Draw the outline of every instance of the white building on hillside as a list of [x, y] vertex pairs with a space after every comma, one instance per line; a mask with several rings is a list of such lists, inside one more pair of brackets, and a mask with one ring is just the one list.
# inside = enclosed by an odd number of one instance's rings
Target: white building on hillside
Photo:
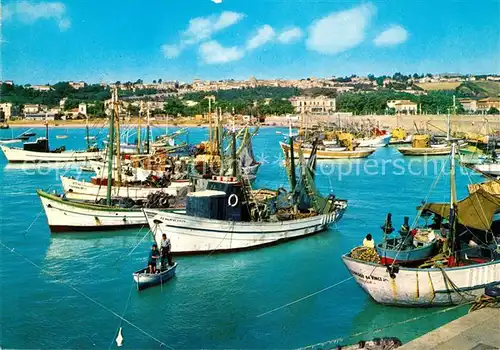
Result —
[[3, 113], [3, 117], [5, 121], [9, 121], [11, 118], [13, 114], [13, 104], [11, 103], [0, 103], [0, 113]]
[[308, 96], [296, 96], [298, 97], [293, 97], [289, 100], [297, 113], [320, 114], [330, 114], [336, 111], [336, 99], [325, 96], [310, 97]]

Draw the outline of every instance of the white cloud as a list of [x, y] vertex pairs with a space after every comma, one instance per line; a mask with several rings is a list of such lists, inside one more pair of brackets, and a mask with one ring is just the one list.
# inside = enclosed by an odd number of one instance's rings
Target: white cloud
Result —
[[61, 31], [67, 30], [71, 25], [71, 20], [67, 17], [65, 4], [58, 2], [46, 2], [34, 3], [26, 1], [18, 1], [20, 2], [11, 3], [3, 6], [3, 18], [6, 20], [17, 20], [26, 24], [30, 24], [40, 20], [55, 20], [58, 26]]
[[191, 19], [189, 22], [188, 28], [182, 34], [184, 44], [194, 44], [207, 39], [211, 38], [213, 34], [231, 26], [242, 20], [245, 14], [229, 11], [225, 11], [218, 15], [213, 15], [206, 17], [199, 17]]
[[375, 6], [371, 3], [367, 3], [348, 10], [332, 13], [327, 16], [313, 22], [309, 28], [309, 36], [307, 40], [307, 47], [311, 50], [326, 54], [336, 54], [350, 49], [360, 44], [364, 39], [366, 30], [376, 10]]
[[280, 43], [286, 44], [291, 43], [301, 38], [303, 34], [301, 29], [297, 27], [293, 27], [285, 30], [280, 33], [277, 39]]
[[165, 57], [170, 58], [170, 59], [175, 58], [179, 56], [182, 50], [180, 46], [176, 45], [173, 45], [165, 44], [161, 46], [162, 52], [164, 53]]
[[250, 38], [247, 42], [246, 46], [248, 50], [252, 50], [257, 48], [273, 40], [274, 39], [276, 34], [274, 30], [271, 26], [267, 25], [264, 25], [259, 28], [258, 29], [254, 36]]
[[208, 42], [202, 43], [199, 48], [199, 53], [200, 57], [205, 63], [210, 64], [219, 64], [234, 61], [241, 59], [244, 55], [244, 50], [241, 49], [235, 46], [231, 47], [224, 47], [216, 41], [213, 40]]
[[245, 14], [241, 13], [229, 11], [224, 11], [218, 15], [214, 15], [203, 17], [197, 17], [190, 20], [187, 29], [181, 33], [181, 38], [179, 44], [164, 44], [161, 48], [166, 58], [173, 58], [178, 57], [185, 47], [196, 44], [211, 39], [214, 34], [235, 24], [244, 18]]
[[400, 44], [405, 42], [408, 38], [408, 33], [406, 29], [399, 25], [393, 25], [378, 35], [373, 41], [376, 46], [391, 46]]

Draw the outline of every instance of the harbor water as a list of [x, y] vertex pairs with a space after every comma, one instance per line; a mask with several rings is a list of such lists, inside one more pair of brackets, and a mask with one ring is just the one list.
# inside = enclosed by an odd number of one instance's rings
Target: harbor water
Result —
[[[296, 348], [335, 339], [345, 344], [380, 336], [395, 336], [407, 342], [466, 313], [467, 306], [451, 310], [416, 308], [409, 309], [377, 305], [351, 278], [341, 260], [341, 255], [360, 244], [367, 233], [371, 233], [378, 242], [382, 237], [381, 227], [387, 212], [392, 212], [395, 228], [403, 223], [403, 216], [415, 217], [417, 205], [425, 199], [447, 157], [406, 159], [393, 147], [379, 149], [368, 159], [351, 161], [322, 161], [318, 163], [317, 186], [322, 194], [334, 193], [337, 197], [349, 199], [349, 206], [342, 220], [326, 232], [283, 244], [245, 252], [176, 258], [178, 265], [176, 277], [165, 285], [138, 292], [132, 278], [132, 272], [145, 266], [152, 241], [145, 228], [111, 232], [51, 234], [35, 189], [61, 190], [59, 175], [89, 177], [73, 165], [25, 165], [7, 164], [5, 157], [0, 155], [1, 236], [0, 259], [0, 348], [116, 348], [114, 340], [121, 326], [125, 348], [160, 348], [160, 340], [168, 348]], [[262, 128], [253, 141], [256, 158], [262, 162], [254, 188], [287, 187], [287, 178], [279, 143], [287, 129]], [[64, 145], [68, 150], [85, 148], [85, 128], [57, 128], [50, 130], [51, 149]], [[434, 201], [449, 201], [449, 180], [445, 174], [427, 199]], [[458, 198], [466, 196], [469, 181], [478, 182], [483, 179], [464, 170], [457, 173]], [[195, 143], [207, 138], [207, 128], [191, 128], [188, 142]], [[11, 137], [12, 130], [0, 130], [0, 137]], [[44, 128], [36, 128], [38, 136], [44, 135]], [[67, 139], [56, 139], [55, 135], [67, 135]], [[15, 135], [23, 129], [14, 129]]]

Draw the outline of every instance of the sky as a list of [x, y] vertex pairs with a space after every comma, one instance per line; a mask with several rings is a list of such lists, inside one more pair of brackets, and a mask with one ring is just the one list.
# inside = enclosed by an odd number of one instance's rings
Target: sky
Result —
[[13, 80], [17, 84], [42, 84], [73, 80], [93, 82], [135, 81], [142, 78], [145, 82], [160, 79], [187, 82], [197, 78], [206, 80], [245, 79], [254, 76], [259, 79], [345, 76], [353, 74], [434, 73], [500, 74], [500, 1], [402, 0], [357, 1], [351, 0], [126, 0], [104, 0], [19, 1], [2, 0], [0, 47], [1, 51], [1, 80]]

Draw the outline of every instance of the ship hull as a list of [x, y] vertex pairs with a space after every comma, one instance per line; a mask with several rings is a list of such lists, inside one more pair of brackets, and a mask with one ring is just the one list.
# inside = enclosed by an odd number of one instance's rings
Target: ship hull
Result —
[[81, 152], [77, 151], [71, 152], [72, 151], [58, 152], [38, 152], [28, 151], [18, 148], [13, 148], [0, 145], [0, 147], [8, 161], [12, 163], [38, 163], [61, 162], [80, 162], [102, 159], [102, 152]]
[[51, 232], [86, 231], [94, 231], [113, 230], [137, 227], [147, 225], [147, 221], [141, 209], [110, 208], [106, 206], [74, 202], [62, 199], [54, 195], [48, 194], [42, 191], [37, 191], [43, 206]]
[[[364, 148], [352, 151], [344, 150], [317, 150], [316, 155], [317, 159], [352, 159], [365, 158], [369, 156], [377, 150], [373, 148]], [[285, 155], [288, 155], [290, 151], [290, 146], [284, 143], [280, 142], [280, 145]], [[306, 148], [302, 148], [302, 151], [304, 158], [308, 159], [311, 153], [311, 149]], [[299, 157], [299, 146], [294, 144], [294, 157], [298, 159]]]
[[158, 210], [144, 209], [151, 230], [155, 235], [156, 240], [160, 242], [162, 233], [167, 234], [172, 243], [172, 254], [205, 254], [215, 252], [226, 252], [253, 249], [303, 237], [317, 233], [327, 229], [329, 225], [340, 220], [347, 206], [345, 203], [342, 208], [328, 215], [322, 215], [296, 220], [273, 222], [240, 222], [217, 220], [188, 216], [181, 212], [159, 212]]
[[456, 305], [473, 301], [484, 292], [484, 287], [500, 285], [500, 261], [494, 261], [486, 263], [460, 267], [440, 269], [436, 268], [422, 269], [406, 268], [400, 267], [398, 271], [394, 273], [394, 278], [391, 277], [386, 266], [357, 260], [345, 255], [341, 258], [347, 268], [356, 281], [376, 302], [389, 305], [417, 307]]
[[[106, 198], [107, 192], [107, 186], [96, 185], [89, 182], [81, 181], [61, 176], [61, 180], [65, 195], [68, 199], [83, 200], [92, 200], [90, 201]], [[111, 197], [126, 197], [135, 200], [146, 200], [149, 194], [159, 192], [163, 192], [173, 196], [177, 196], [180, 190], [186, 188], [190, 183], [186, 181], [179, 182], [172, 182], [171, 185], [165, 188], [133, 186], [112, 186]]]
[[382, 135], [384, 136], [379, 136], [374, 138], [366, 139], [361, 139], [355, 140], [359, 143], [358, 147], [372, 147], [377, 148], [384, 147], [388, 146], [392, 137], [391, 135]]

